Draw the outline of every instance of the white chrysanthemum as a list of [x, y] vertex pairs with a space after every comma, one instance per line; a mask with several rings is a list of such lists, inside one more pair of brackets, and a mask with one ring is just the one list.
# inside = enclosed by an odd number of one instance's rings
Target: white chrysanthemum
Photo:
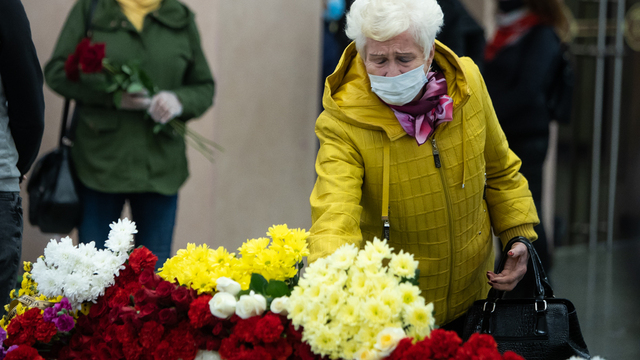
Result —
[[419, 288], [413, 285], [407, 283], [403, 283], [398, 286], [398, 291], [403, 305], [409, 306], [414, 304], [420, 297], [420, 292], [421, 292]]
[[396, 289], [386, 289], [380, 293], [379, 299], [384, 305], [390, 309], [391, 313], [395, 315], [399, 314], [402, 309], [402, 299], [399, 293]]
[[384, 257], [378, 253], [374, 251], [360, 251], [358, 255], [354, 264], [358, 268], [372, 272], [377, 272], [381, 268]]
[[345, 244], [338, 249], [335, 253], [330, 256], [332, 266], [336, 269], [342, 270], [346, 270], [350, 268], [353, 264], [356, 257], [358, 253], [357, 247], [353, 244]]
[[123, 219], [119, 219], [118, 222], [113, 222], [110, 226], [111, 229], [109, 233], [108, 238], [105, 243], [105, 247], [116, 253], [128, 253], [133, 247], [133, 235], [137, 233], [135, 222], [131, 222], [128, 218]]
[[390, 320], [392, 315], [390, 310], [380, 299], [376, 298], [370, 298], [365, 302], [361, 312], [361, 318], [366, 322], [377, 325], [383, 325], [387, 324]]
[[194, 360], [221, 360], [221, 358], [218, 352], [216, 351], [198, 350], [198, 351]]
[[418, 261], [415, 261], [413, 254], [405, 253], [401, 249], [400, 253], [392, 255], [389, 265], [390, 271], [394, 274], [398, 276], [406, 278], [411, 279], [415, 278], [415, 273], [418, 267]]
[[434, 304], [430, 303], [426, 305], [419, 304], [415, 304], [406, 308], [406, 312], [405, 319], [409, 324], [413, 326], [415, 332], [419, 337], [423, 338], [428, 336], [435, 325], [435, 320], [433, 316], [433, 305]]
[[381, 240], [376, 237], [373, 241], [366, 244], [365, 248], [365, 252], [372, 252], [376, 253], [383, 258], [390, 258], [393, 248], [389, 247], [387, 243], [387, 239]]

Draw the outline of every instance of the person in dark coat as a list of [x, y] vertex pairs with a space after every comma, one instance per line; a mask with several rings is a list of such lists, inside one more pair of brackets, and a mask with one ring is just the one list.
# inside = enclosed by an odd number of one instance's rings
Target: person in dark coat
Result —
[[[558, 34], [567, 27], [567, 20], [564, 14], [559, 0], [498, 0], [499, 11], [497, 20], [498, 28], [495, 36], [487, 47], [485, 55], [485, 81], [500, 123], [509, 141], [509, 146], [522, 160], [521, 172], [527, 179], [538, 211], [541, 212], [542, 184], [542, 170], [549, 143], [549, 123], [551, 119], [547, 108], [548, 93], [561, 62], [561, 41]], [[533, 243], [546, 270], [550, 269], [551, 261], [543, 226], [541, 222], [535, 229], [540, 239]]]
[[[0, 188], [0, 270], [0, 303], [7, 304], [10, 300], [9, 295], [11, 290], [15, 288], [20, 266], [22, 243], [23, 222], [20, 192], [20, 184], [36, 158], [39, 150], [44, 129], [44, 111], [43, 76], [31, 36], [30, 25], [23, 6], [20, 0], [1, 0], [0, 5]], [[5, 314], [2, 308], [0, 316]]]
[[459, 56], [466, 56], [470, 57], [482, 72], [483, 70], [485, 45], [486, 45], [484, 30], [468, 12], [464, 6], [459, 0], [437, 0], [444, 14], [444, 25], [437, 37], [438, 40], [448, 47]]

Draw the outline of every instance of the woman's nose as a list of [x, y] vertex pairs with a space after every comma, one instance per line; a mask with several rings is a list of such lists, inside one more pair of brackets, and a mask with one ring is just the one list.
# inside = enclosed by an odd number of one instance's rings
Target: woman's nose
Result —
[[388, 77], [394, 77], [402, 74], [400, 67], [395, 64], [389, 64], [388, 70], [385, 76]]

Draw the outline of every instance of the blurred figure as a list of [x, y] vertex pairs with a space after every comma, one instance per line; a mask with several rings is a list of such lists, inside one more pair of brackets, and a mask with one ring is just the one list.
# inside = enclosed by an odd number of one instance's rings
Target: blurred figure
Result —
[[333, 72], [339, 61], [343, 51], [347, 47], [351, 40], [346, 37], [344, 29], [345, 25], [345, 14], [353, 0], [323, 0], [324, 9], [323, 18], [323, 27], [322, 70], [321, 86], [324, 88], [324, 81]]
[[79, 183], [84, 216], [78, 229], [81, 242], [95, 241], [98, 247], [103, 247], [108, 235], [110, 223], [120, 217], [126, 199], [130, 203], [132, 216], [137, 225], [136, 245], [143, 245], [157, 255], [159, 267], [169, 257], [177, 209], [177, 192], [188, 177], [188, 170], [184, 139], [164, 132], [154, 134], [154, 125], [177, 119], [184, 122], [200, 116], [211, 106], [214, 90], [214, 81], [201, 47], [200, 40], [193, 13], [183, 4], [176, 0], [99, 0], [92, 19], [92, 42], [106, 43], [106, 57], [119, 63], [138, 61], [160, 91], [152, 97], [143, 92], [124, 94], [118, 106], [114, 106], [113, 95], [95, 90], [80, 78], [79, 82], [70, 81], [65, 74], [65, 62], [85, 35], [85, 20], [89, 17], [91, 0], [79, 0], [72, 9], [63, 28], [51, 59], [46, 66], [45, 75], [48, 85], [62, 96], [76, 100], [75, 142], [71, 153]]
[[448, 47], [459, 56], [467, 56], [471, 58], [483, 73], [485, 45], [486, 45], [484, 30], [467, 11], [463, 4], [458, 0], [437, 0], [444, 14], [444, 24], [440, 32], [437, 36], [438, 40]]
[[[551, 119], [548, 110], [549, 89], [553, 86], [562, 58], [561, 42], [558, 34], [568, 28], [568, 23], [559, 0], [498, 0], [497, 33], [487, 47], [485, 57], [485, 81], [498, 118], [508, 140], [510, 148], [522, 159], [522, 166], [520, 171], [528, 181], [538, 212], [541, 213], [542, 183], [542, 170], [549, 143], [549, 123]], [[550, 270], [551, 262], [545, 231], [541, 222], [535, 229], [540, 239], [534, 245], [546, 270]]]
[[[42, 72], [31, 36], [30, 25], [20, 0], [1, 0], [0, 6], [0, 230], [0, 303], [6, 304], [10, 303], [9, 292], [15, 288], [20, 265], [22, 243], [23, 219], [20, 191], [20, 184], [36, 158], [39, 150], [44, 128], [44, 105]], [[5, 313], [1, 308], [0, 316]]]

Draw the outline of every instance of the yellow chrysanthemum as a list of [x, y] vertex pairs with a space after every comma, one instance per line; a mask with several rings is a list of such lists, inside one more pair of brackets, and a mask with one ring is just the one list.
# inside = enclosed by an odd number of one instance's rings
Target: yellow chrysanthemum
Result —
[[391, 312], [389, 308], [380, 300], [376, 298], [369, 298], [365, 303], [363, 307], [361, 315], [364, 320], [370, 324], [380, 325], [381, 324], [386, 324], [391, 318]]
[[418, 266], [418, 261], [415, 261], [413, 254], [405, 253], [401, 250], [397, 255], [394, 254], [391, 258], [389, 265], [391, 272], [398, 276], [408, 278], [414, 278], [416, 270]]

